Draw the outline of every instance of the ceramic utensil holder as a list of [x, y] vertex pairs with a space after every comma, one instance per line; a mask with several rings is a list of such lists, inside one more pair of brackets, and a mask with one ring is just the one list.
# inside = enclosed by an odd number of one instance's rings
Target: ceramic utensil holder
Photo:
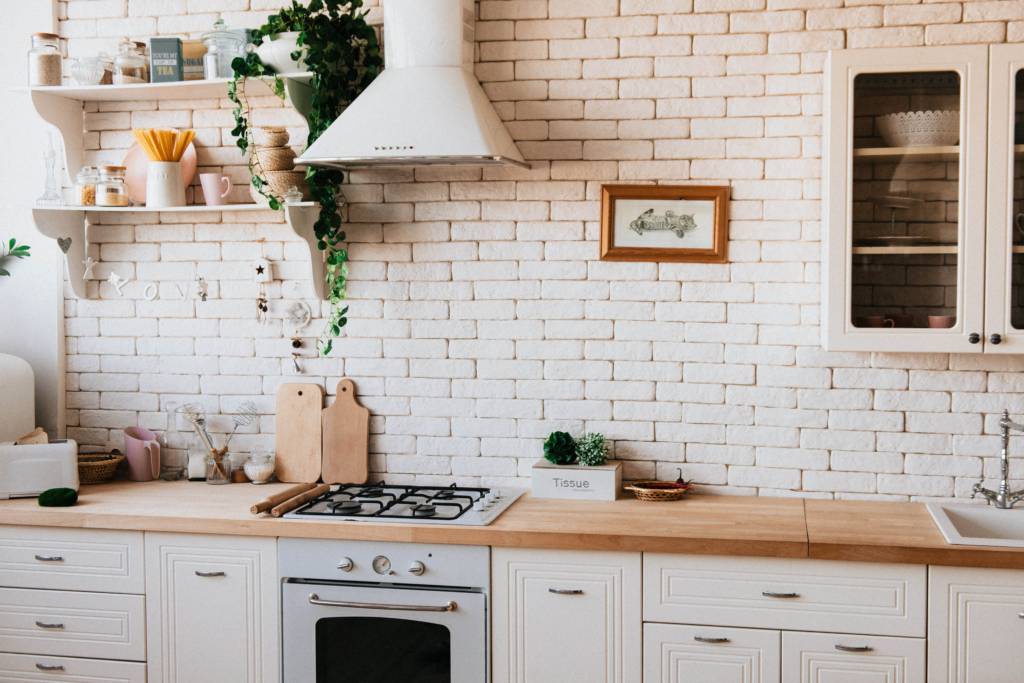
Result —
[[156, 161], [148, 162], [146, 190], [146, 206], [150, 208], [163, 208], [184, 206], [186, 202], [184, 184], [180, 162]]

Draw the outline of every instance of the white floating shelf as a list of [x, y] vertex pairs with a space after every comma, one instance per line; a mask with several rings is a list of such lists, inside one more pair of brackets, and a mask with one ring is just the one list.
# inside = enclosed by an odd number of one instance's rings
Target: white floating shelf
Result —
[[905, 255], [928, 254], [957, 254], [959, 250], [957, 245], [921, 245], [917, 246], [856, 246], [852, 248], [852, 253], [856, 255]]
[[910, 160], [915, 161], [942, 161], [959, 159], [960, 146], [931, 146], [897, 147], [853, 148], [853, 156], [855, 160], [872, 161]]
[[[40, 211], [76, 212], [97, 213], [179, 213], [212, 212], [238, 212], [273, 211], [266, 204], [228, 204], [216, 206], [198, 205], [158, 208], [142, 206], [116, 207], [94, 206], [76, 206], [72, 205], [56, 206], [40, 206], [35, 208]], [[313, 202], [297, 202], [289, 205], [297, 207], [310, 207], [317, 205]]]
[[[227, 89], [230, 79], [222, 78], [189, 81], [111, 85], [76, 86], [72, 85], [24, 87], [17, 90], [81, 101], [120, 101], [221, 98], [227, 97]], [[272, 93], [272, 77], [265, 77], [258, 79], [249, 79], [246, 86], [249, 96], [264, 96]], [[285, 82], [292, 81], [305, 84], [311, 80], [312, 76], [311, 72], [298, 72], [279, 75]]]

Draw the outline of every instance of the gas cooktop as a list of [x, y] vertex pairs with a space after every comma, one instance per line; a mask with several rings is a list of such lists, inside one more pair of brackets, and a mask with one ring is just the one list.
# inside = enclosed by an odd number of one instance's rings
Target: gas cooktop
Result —
[[379, 482], [375, 484], [344, 484], [333, 487], [330, 491], [289, 513], [284, 517], [304, 519], [441, 524], [479, 526], [488, 525], [513, 503], [525, 491], [512, 488], [480, 488], [452, 486], [399, 486]]

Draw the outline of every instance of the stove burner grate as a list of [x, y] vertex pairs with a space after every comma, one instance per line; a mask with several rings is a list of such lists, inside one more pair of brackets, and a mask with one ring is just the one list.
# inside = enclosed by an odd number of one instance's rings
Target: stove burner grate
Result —
[[447, 487], [427, 486], [391, 486], [382, 481], [372, 484], [344, 484], [297, 509], [293, 514], [316, 516], [340, 516], [399, 519], [436, 517], [448, 521], [457, 519], [473, 508], [474, 503], [483, 498], [491, 491], [486, 488], [458, 487], [453, 484]]

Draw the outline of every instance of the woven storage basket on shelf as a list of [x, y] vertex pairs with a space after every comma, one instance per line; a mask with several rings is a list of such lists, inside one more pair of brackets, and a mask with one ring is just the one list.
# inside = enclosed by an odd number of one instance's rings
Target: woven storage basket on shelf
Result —
[[290, 147], [257, 147], [253, 153], [257, 158], [259, 164], [263, 171], [267, 172], [286, 171], [293, 171], [295, 166], [295, 160], [296, 156], [294, 150]]
[[286, 128], [275, 126], [265, 126], [253, 128], [253, 141], [257, 147], [281, 147], [287, 145], [289, 141], [289, 134]]
[[623, 487], [625, 490], [632, 491], [637, 498], [643, 501], [651, 502], [672, 501], [678, 500], [684, 497], [689, 489], [689, 484], [678, 484], [674, 482], [652, 481], [639, 481]]
[[120, 463], [124, 461], [125, 457], [116, 451], [109, 454], [100, 453], [94, 454], [79, 454], [78, 459], [78, 470], [80, 484], [96, 484], [111, 481]]

